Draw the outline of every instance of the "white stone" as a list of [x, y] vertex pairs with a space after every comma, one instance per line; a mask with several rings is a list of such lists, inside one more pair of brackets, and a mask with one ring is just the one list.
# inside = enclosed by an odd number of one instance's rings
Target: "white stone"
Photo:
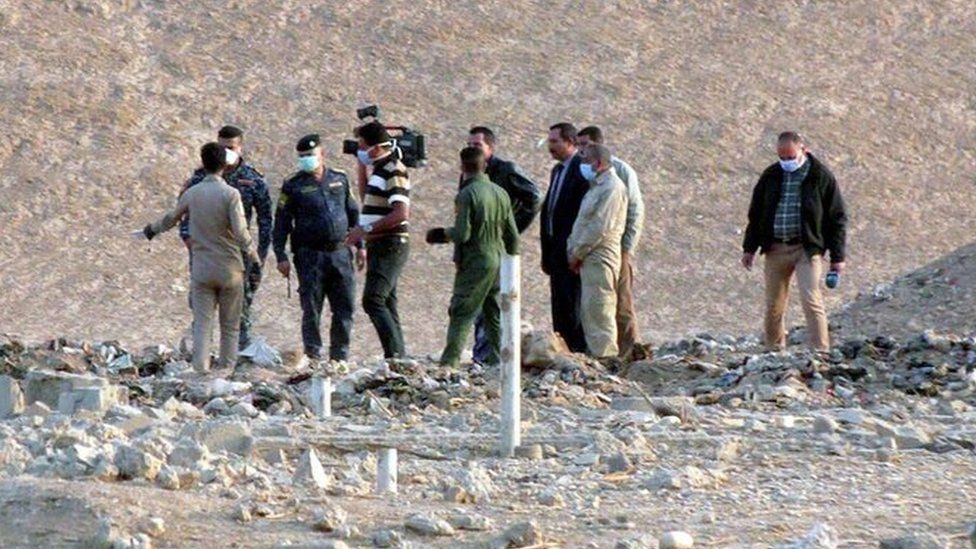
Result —
[[433, 536], [449, 536], [455, 534], [455, 529], [446, 521], [437, 517], [421, 515], [422, 514], [413, 514], [406, 519], [404, 526], [409, 530], [419, 534]]
[[0, 419], [9, 417], [23, 413], [25, 403], [24, 400], [24, 395], [17, 380], [9, 376], [0, 376]]
[[314, 449], [309, 447], [300, 458], [294, 474], [292, 478], [293, 484], [301, 486], [310, 486], [322, 489], [327, 488], [330, 484], [329, 480]]
[[686, 532], [678, 531], [672, 531], [664, 534], [660, 541], [660, 549], [691, 549], [694, 545], [694, 541], [692, 536]]

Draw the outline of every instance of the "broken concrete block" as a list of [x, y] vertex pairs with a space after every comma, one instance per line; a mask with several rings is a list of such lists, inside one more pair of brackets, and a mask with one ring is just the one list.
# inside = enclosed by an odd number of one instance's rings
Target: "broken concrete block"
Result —
[[200, 463], [210, 456], [206, 446], [189, 437], [183, 437], [176, 445], [170, 453], [167, 459], [168, 464], [175, 467], [180, 467], [190, 469], [197, 467]]
[[118, 449], [115, 455], [115, 465], [119, 471], [119, 476], [124, 479], [128, 479], [145, 478], [149, 480], [154, 480], [157, 476], [162, 466], [162, 462], [144, 451], [135, 447], [127, 445], [122, 445]]
[[328, 478], [314, 449], [309, 447], [300, 458], [292, 479], [294, 485], [303, 486], [309, 486], [324, 489], [328, 487], [330, 483]]
[[24, 409], [24, 396], [20, 387], [20, 383], [12, 377], [4, 375], [0, 377], [0, 419], [5, 418], [22, 413]]
[[93, 387], [108, 386], [108, 380], [94, 376], [42, 370], [33, 370], [28, 373], [22, 386], [24, 390], [25, 403], [42, 402], [52, 409], [58, 407], [62, 392], [69, 391], [85, 387]]
[[69, 415], [82, 411], [89, 411], [99, 413], [104, 413], [114, 406], [120, 404], [127, 404], [127, 390], [120, 386], [85, 386], [77, 388], [67, 388], [60, 393], [58, 401], [58, 412]]
[[249, 426], [242, 422], [221, 420], [212, 420], [204, 423], [199, 430], [198, 440], [212, 452], [228, 452], [247, 457], [251, 455], [254, 440]]

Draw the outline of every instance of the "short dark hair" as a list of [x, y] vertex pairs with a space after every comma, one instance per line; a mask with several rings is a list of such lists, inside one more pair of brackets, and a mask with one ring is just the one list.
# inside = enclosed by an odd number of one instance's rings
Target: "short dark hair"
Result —
[[484, 172], [486, 162], [484, 153], [480, 148], [472, 147], [466, 147], [460, 151], [460, 158], [463, 172], [470, 174]]
[[602, 144], [604, 140], [603, 133], [599, 127], [593, 125], [582, 128], [576, 135], [581, 137], [584, 136], [588, 137], [594, 143]]
[[549, 131], [558, 130], [561, 139], [570, 142], [574, 142], [578, 132], [573, 124], [566, 122], [562, 122], [550, 126]]
[[377, 121], [372, 121], [357, 128], [355, 135], [364, 140], [367, 146], [371, 147], [383, 143], [389, 142], [391, 139], [389, 134], [384, 125]]
[[601, 144], [592, 144], [588, 147], [587, 160], [598, 160], [602, 165], [610, 164], [612, 158], [612, 154], [609, 148]]
[[473, 126], [469, 131], [469, 135], [483, 134], [484, 140], [490, 146], [494, 147], [497, 141], [495, 133], [489, 127], [483, 126]]
[[207, 142], [200, 150], [200, 155], [203, 167], [206, 173], [211, 174], [217, 173], [226, 166], [226, 148], [215, 142]]
[[218, 132], [218, 138], [229, 139], [238, 138], [243, 137], [243, 130], [235, 126], [229, 125], [224, 125]]
[[799, 145], [803, 145], [804, 141], [803, 137], [798, 132], [794, 131], [785, 131], [780, 133], [777, 140], [778, 143], [791, 143]]

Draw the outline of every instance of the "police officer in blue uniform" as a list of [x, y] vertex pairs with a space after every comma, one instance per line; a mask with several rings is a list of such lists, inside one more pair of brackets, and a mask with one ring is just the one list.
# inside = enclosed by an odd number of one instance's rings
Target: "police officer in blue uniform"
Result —
[[299, 170], [284, 181], [277, 205], [273, 235], [273, 247], [278, 262], [277, 269], [285, 277], [290, 276], [291, 267], [284, 247], [289, 236], [299, 283], [299, 293], [302, 310], [302, 335], [305, 354], [312, 359], [321, 359], [322, 342], [320, 325], [324, 298], [328, 299], [332, 315], [329, 340], [329, 359], [344, 360], [348, 358], [350, 337], [353, 319], [355, 286], [353, 260], [355, 255], [361, 269], [365, 261], [365, 252], [345, 246], [344, 240], [350, 228], [356, 226], [359, 220], [359, 206], [353, 194], [348, 175], [343, 171], [326, 168], [319, 134], [311, 134], [300, 139], [296, 146]]
[[[243, 130], [234, 126], [226, 125], [218, 131], [218, 143], [227, 150], [227, 169], [222, 176], [226, 182], [240, 193], [246, 221], [249, 229], [256, 212], [258, 228], [258, 256], [261, 263], [255, 263], [244, 257], [246, 273], [244, 282], [239, 341], [239, 348], [242, 349], [249, 345], [251, 337], [251, 310], [253, 301], [261, 281], [263, 265], [271, 245], [272, 223], [272, 204], [268, 187], [262, 174], [243, 157]], [[180, 223], [179, 233], [190, 254], [190, 261], [192, 265], [193, 241], [189, 228], [189, 220], [186, 216]], [[203, 181], [207, 174], [202, 167], [195, 171], [185, 185], [183, 192]]]

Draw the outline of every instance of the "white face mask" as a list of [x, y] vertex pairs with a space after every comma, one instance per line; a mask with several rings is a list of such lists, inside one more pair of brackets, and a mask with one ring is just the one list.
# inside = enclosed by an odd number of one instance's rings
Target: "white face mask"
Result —
[[778, 160], [781, 167], [785, 172], [790, 173], [794, 172], [800, 168], [803, 164], [806, 158], [802, 155], [799, 155], [795, 158], [786, 160], [782, 159]]
[[358, 160], [365, 166], [370, 166], [374, 160], [369, 156], [368, 150], [357, 150], [357, 156]]
[[227, 166], [230, 167], [236, 166], [237, 163], [241, 156], [235, 151], [232, 149], [228, 148], [224, 150], [226, 154], [225, 161]]

